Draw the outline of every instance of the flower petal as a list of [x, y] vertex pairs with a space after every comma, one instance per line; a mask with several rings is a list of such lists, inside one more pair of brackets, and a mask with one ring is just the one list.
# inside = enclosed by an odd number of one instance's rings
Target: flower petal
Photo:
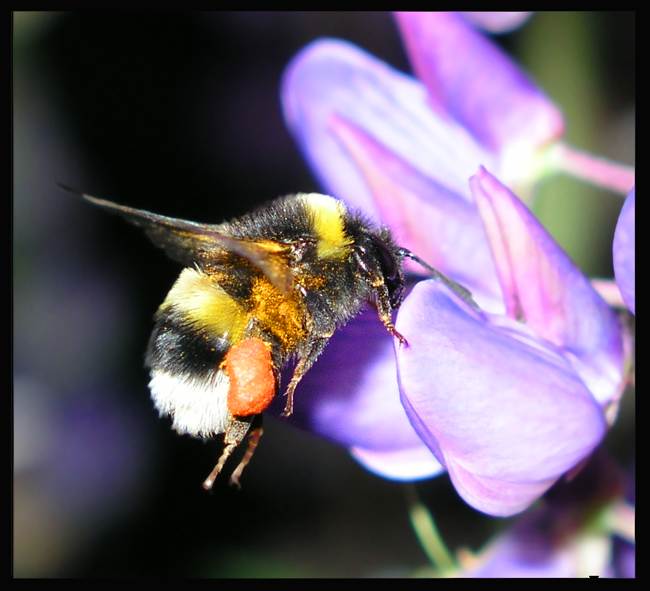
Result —
[[401, 481], [414, 481], [439, 475], [445, 471], [430, 450], [420, 442], [414, 446], [393, 451], [376, 451], [353, 446], [350, 450], [351, 455], [368, 470], [383, 477]]
[[380, 60], [348, 43], [334, 40], [319, 40], [307, 46], [295, 57], [285, 71], [282, 87], [282, 100], [286, 122], [325, 191], [372, 215], [378, 214], [365, 179], [331, 127], [332, 116], [337, 115], [367, 134], [425, 176], [434, 179], [449, 190], [471, 200], [466, 181], [479, 164], [493, 165], [494, 157], [481, 148], [466, 130], [454, 121], [436, 116], [431, 110], [424, 86], [413, 78], [391, 68]]
[[509, 145], [526, 146], [530, 149], [541, 146], [561, 136], [564, 126], [560, 111], [529, 79], [518, 66], [492, 42], [465, 22], [461, 15], [451, 12], [430, 12], [426, 13], [396, 13], [396, 18], [415, 73], [428, 89], [431, 106], [441, 116], [450, 117], [466, 126], [485, 147], [494, 150], [504, 149]]
[[[413, 429], [400, 402], [392, 338], [373, 312], [369, 311], [351, 321], [334, 335], [323, 353], [298, 386], [295, 398], [293, 416], [289, 419], [291, 423], [317, 433], [351, 449], [354, 456], [371, 470], [385, 477], [401, 480], [411, 480], [434, 476], [443, 469]], [[274, 409], [274, 415], [282, 412], [285, 401], [279, 396]]]
[[621, 211], [614, 236], [613, 251], [614, 270], [617, 283], [623, 299], [633, 313], [635, 313], [635, 188], [633, 188], [626, 200]]
[[521, 201], [493, 176], [481, 167], [476, 175], [470, 179], [470, 185], [483, 220], [499, 274], [509, 316], [514, 319], [524, 322], [542, 338], [563, 350], [599, 402], [606, 404], [618, 399], [624, 379], [625, 354], [621, 335], [622, 327], [616, 314], [597, 293], [586, 278]]
[[493, 515], [512, 515], [525, 509], [559, 477], [586, 457], [600, 441], [605, 431], [603, 414], [584, 383], [565, 359], [533, 342], [527, 343], [524, 335], [512, 336], [500, 328], [493, 327], [435, 282], [428, 281], [417, 284], [400, 309], [396, 326], [409, 342], [409, 346], [397, 349], [399, 383], [404, 407], [416, 431], [448, 471], [460, 495], [475, 508]]

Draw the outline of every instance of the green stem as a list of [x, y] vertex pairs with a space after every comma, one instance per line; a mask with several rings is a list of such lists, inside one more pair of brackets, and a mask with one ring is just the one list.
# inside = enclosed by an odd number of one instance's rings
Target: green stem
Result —
[[425, 506], [420, 501], [413, 485], [407, 485], [406, 490], [410, 520], [416, 534], [424, 551], [431, 562], [438, 571], [445, 572], [458, 569], [453, 557], [446, 547], [442, 539], [431, 514]]

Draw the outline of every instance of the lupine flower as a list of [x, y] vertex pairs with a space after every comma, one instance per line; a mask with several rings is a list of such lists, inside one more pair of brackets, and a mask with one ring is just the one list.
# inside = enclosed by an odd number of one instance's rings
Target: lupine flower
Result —
[[350, 448], [355, 457], [374, 472], [390, 478], [412, 480], [448, 470], [458, 491], [469, 504], [492, 515], [510, 515], [525, 509], [566, 472], [582, 461], [599, 443], [614, 415], [623, 382], [624, 353], [618, 320], [524, 205], [485, 168], [516, 186], [523, 186], [538, 153], [564, 129], [560, 113], [507, 57], [452, 13], [397, 16], [418, 80], [394, 70], [348, 43], [330, 40], [315, 42], [300, 53], [286, 70], [282, 94], [286, 120], [325, 190], [392, 227], [400, 243], [446, 274], [470, 288], [485, 313], [477, 313], [437, 282], [419, 282], [407, 297], [396, 319], [410, 345], [397, 348], [397, 376], [390, 337], [376, 320], [362, 315], [332, 339], [322, 358], [304, 380], [296, 405], [296, 422]]
[[487, 231], [502, 285], [507, 315], [478, 315], [459, 303], [434, 281], [418, 283], [399, 312], [396, 327], [405, 334], [410, 346], [397, 348], [398, 371], [402, 401], [416, 431], [448, 471], [459, 494], [473, 507], [494, 515], [509, 515], [523, 510], [561, 476], [588, 456], [606, 433], [606, 417], [611, 405], [616, 405], [623, 381], [624, 356], [621, 327], [617, 317], [524, 205], [483, 168], [470, 182]]
[[633, 188], [626, 200], [620, 214], [615, 233], [613, 248], [614, 269], [617, 283], [623, 299], [632, 312], [635, 313], [635, 188]]

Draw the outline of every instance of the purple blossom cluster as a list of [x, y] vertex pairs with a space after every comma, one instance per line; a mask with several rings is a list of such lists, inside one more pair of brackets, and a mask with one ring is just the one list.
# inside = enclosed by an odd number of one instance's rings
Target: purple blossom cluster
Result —
[[[417, 480], [447, 471], [458, 493], [470, 506], [493, 516], [511, 516], [527, 509], [561, 478], [588, 459], [616, 418], [619, 401], [628, 379], [630, 356], [627, 326], [513, 191], [530, 187], [548, 170], [547, 154], [560, 144], [564, 128], [562, 113], [508, 56], [457, 13], [404, 13], [395, 16], [416, 77], [403, 74], [349, 43], [325, 38], [309, 45], [290, 62], [283, 79], [282, 98], [286, 122], [325, 192], [335, 196], [391, 228], [401, 244], [451, 278], [469, 288], [482, 310], [476, 311], [439, 281], [418, 278], [397, 314], [396, 329], [408, 339], [408, 347], [394, 341], [371, 315], [362, 315], [333, 338], [322, 359], [306, 378], [296, 408], [296, 422], [350, 449], [354, 457], [377, 474], [397, 480]], [[623, 207], [614, 243], [616, 278], [624, 301], [634, 313], [634, 188]]]

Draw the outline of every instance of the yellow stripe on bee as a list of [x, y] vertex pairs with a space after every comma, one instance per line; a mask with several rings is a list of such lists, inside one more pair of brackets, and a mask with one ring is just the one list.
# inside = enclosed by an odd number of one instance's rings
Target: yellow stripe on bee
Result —
[[223, 290], [209, 275], [194, 268], [186, 268], [182, 272], [170, 291], [161, 307], [175, 306], [186, 315], [188, 321], [195, 323], [215, 334], [219, 334], [233, 342], [239, 341], [243, 336], [248, 323], [248, 316], [240, 304]]
[[329, 196], [315, 193], [301, 195], [306, 209], [312, 219], [314, 231], [318, 241], [317, 246], [318, 256], [327, 259], [344, 257], [350, 252], [351, 238], [345, 233], [344, 220], [347, 212], [343, 203]]

